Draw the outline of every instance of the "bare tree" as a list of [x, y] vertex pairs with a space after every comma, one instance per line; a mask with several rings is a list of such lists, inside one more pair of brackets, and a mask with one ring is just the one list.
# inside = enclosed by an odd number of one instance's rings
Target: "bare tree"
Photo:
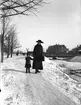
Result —
[[[4, 16], [6, 17], [16, 15], [22, 14], [23, 15], [27, 15], [28, 16], [31, 12], [34, 13], [33, 11], [37, 11], [37, 6], [40, 6], [44, 3], [43, 0], [1, 0], [0, 4], [1, 6], [1, 10], [3, 11], [7, 11], [6, 12]], [[0, 13], [1, 17], [3, 17], [3, 12], [1, 14]]]
[[3, 62], [3, 58], [4, 54], [3, 56], [4, 52], [3, 54], [4, 50], [4, 40], [5, 28], [5, 17], [1, 19], [3, 20], [1, 21], [2, 23], [2, 27], [1, 40], [1, 62]]
[[5, 41], [4, 41], [6, 49], [7, 49], [7, 59], [11, 53], [11, 57], [12, 57], [13, 49], [20, 47], [18, 40], [17, 35], [16, 29], [14, 25], [13, 25], [11, 26], [10, 26], [8, 31], [7, 32], [6, 36], [5, 37]]
[[4, 38], [4, 33], [5, 19], [7, 17], [18, 15], [25, 15], [29, 16], [30, 13], [35, 13], [32, 11], [37, 11], [37, 6], [40, 6], [44, 3], [43, 0], [0, 0], [0, 18], [2, 18], [2, 22], [3, 26], [2, 25], [3, 29], [2, 27], [3, 31], [2, 34], [1, 49], [1, 53], [2, 59], [1, 57], [1, 62], [3, 62], [3, 52]]
[[12, 27], [10, 40], [10, 44], [11, 54], [11, 58], [12, 56], [14, 48], [15, 49], [20, 47], [20, 43], [19, 45], [17, 34], [16, 29], [15, 27]]
[[[4, 18], [4, 22], [2, 19], [1, 23], [2, 21], [4, 23], [1, 31], [3, 32], [1, 32], [2, 34], [2, 40], [3, 38], [2, 42], [4, 41], [4, 43], [1, 43], [2, 44], [1, 49], [2, 47], [2, 54], [3, 56], [3, 51], [4, 51], [6, 47], [7, 50], [6, 45], [7, 47], [6, 43], [5, 43], [8, 37], [9, 40], [8, 32], [9, 34], [9, 30], [10, 26], [9, 28], [10, 24], [10, 19], [8, 18]], [[4, 31], [4, 35], [3, 37], [3, 33]], [[2, 55], [1, 57], [3, 58]], [[8, 40], [8, 42], [9, 42], [9, 41]]]

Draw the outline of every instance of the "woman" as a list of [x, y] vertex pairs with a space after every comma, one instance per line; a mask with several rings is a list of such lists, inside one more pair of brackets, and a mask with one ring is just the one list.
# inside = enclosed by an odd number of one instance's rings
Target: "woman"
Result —
[[38, 73], [40, 71], [38, 70], [43, 70], [43, 66], [42, 61], [44, 61], [43, 51], [43, 47], [42, 47], [41, 43], [44, 43], [40, 40], [36, 41], [37, 43], [34, 48], [33, 53], [33, 59], [34, 57], [33, 62], [33, 69], [35, 69], [35, 73]]

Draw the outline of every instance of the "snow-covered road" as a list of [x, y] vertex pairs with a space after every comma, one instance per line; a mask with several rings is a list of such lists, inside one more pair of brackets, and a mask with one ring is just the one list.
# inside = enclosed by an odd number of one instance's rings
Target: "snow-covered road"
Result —
[[[44, 78], [43, 73], [44, 75], [44, 71], [40, 72], [42, 73], [35, 74], [34, 72], [35, 71], [31, 69], [31, 73], [26, 75], [24, 66], [25, 62], [24, 57], [20, 58], [22, 57], [15, 58], [17, 57], [12, 57], [14, 58], [10, 58], [6, 60], [2, 66], [3, 71], [2, 72], [2, 87], [3, 85], [2, 92], [2, 104], [0, 105], [77, 105], [74, 101], [65, 95], [64, 94], [63, 92], [59, 90], [59, 89], [56, 85], [52, 85], [48, 80]], [[44, 69], [46, 69], [45, 67]]]

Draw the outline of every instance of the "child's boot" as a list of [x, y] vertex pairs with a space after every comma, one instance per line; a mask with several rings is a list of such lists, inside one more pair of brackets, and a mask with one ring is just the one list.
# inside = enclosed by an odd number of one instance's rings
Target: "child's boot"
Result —
[[28, 69], [29, 71], [30, 74], [30, 68]]

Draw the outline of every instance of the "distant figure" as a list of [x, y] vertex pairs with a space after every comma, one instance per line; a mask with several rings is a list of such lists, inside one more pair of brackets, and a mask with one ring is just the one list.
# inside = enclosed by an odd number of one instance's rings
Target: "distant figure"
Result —
[[30, 73], [31, 63], [32, 58], [31, 58], [29, 53], [27, 51], [27, 55], [25, 59], [27, 61], [25, 63], [26, 73]]
[[33, 53], [33, 69], [35, 69], [35, 73], [41, 72], [38, 70], [43, 70], [43, 66], [42, 61], [44, 61], [43, 48], [41, 44], [42, 43], [44, 43], [40, 40], [36, 41], [37, 43], [34, 48]]
[[19, 51], [17, 51], [16, 53], [17, 57], [19, 55]]

